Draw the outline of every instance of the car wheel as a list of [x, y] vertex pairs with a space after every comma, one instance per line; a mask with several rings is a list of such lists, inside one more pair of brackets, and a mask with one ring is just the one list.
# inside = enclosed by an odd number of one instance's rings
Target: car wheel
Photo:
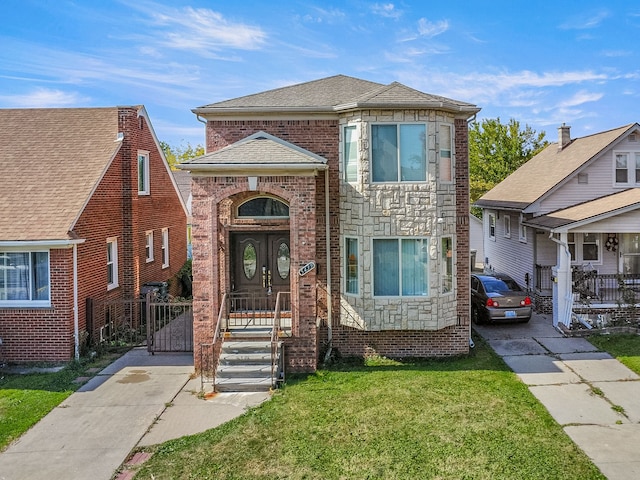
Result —
[[484, 323], [481, 315], [477, 307], [473, 306], [471, 312], [472, 322], [477, 325], [480, 325]]

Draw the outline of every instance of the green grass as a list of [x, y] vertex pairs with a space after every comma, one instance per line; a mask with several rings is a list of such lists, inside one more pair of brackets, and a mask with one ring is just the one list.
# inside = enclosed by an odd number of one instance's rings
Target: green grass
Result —
[[600, 349], [607, 352], [636, 373], [640, 375], [640, 335], [630, 334], [614, 334], [610, 335], [595, 335], [588, 337], [589, 342]]
[[0, 373], [0, 451], [4, 450], [12, 441], [18, 438], [32, 426], [75, 391], [82, 384], [74, 383], [75, 379], [81, 376], [92, 376], [86, 372], [91, 367], [102, 368], [115, 359], [114, 355], [109, 355], [90, 362], [72, 362], [59, 372], [49, 373], [14, 374]]
[[598, 470], [575, 445], [524, 385], [482, 341], [478, 340], [470, 357], [444, 361], [394, 362], [381, 359], [365, 362], [342, 363], [307, 376], [288, 379], [287, 385], [269, 401], [228, 423], [204, 433], [179, 439], [154, 447], [152, 458], [140, 467], [135, 479], [513, 479], [604, 479]]

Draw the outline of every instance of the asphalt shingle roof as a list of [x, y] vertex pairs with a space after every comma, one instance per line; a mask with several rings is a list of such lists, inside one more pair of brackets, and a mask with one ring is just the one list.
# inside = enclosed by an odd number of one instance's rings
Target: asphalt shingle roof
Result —
[[118, 140], [118, 107], [105, 108], [49, 109], [0, 109], [0, 198], [2, 205], [0, 212], [0, 241], [55, 240], [67, 240], [71, 238], [69, 231], [120, 146]]
[[488, 192], [477, 201], [476, 205], [484, 207], [499, 207], [523, 209], [535, 202], [567, 178], [583, 165], [591, 160], [636, 124], [631, 124], [622, 127], [588, 136], [574, 139], [559, 151], [557, 143], [552, 143]]

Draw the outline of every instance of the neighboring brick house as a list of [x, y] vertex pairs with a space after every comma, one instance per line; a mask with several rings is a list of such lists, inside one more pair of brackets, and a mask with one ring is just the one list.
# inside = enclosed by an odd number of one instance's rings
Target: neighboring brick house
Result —
[[624, 311], [625, 304], [637, 302], [637, 293], [640, 282], [640, 123], [632, 124], [578, 138], [571, 138], [570, 127], [564, 124], [558, 128], [558, 141], [550, 144], [477, 201], [476, 205], [483, 209], [485, 268], [510, 275], [523, 286], [531, 289], [538, 312], [553, 313], [553, 324], [571, 326], [573, 313], [590, 313], [600, 317], [599, 322], [608, 315], [629, 319], [629, 311]]
[[285, 340], [288, 369], [296, 371], [313, 371], [328, 349], [344, 356], [376, 354], [394, 357], [429, 357], [465, 354], [469, 348], [469, 228], [468, 121], [480, 110], [474, 105], [424, 93], [395, 82], [387, 85], [340, 75], [199, 107], [192, 111], [206, 122], [206, 154], [179, 167], [192, 172], [193, 219], [194, 325], [195, 345], [212, 341], [224, 293], [245, 292], [266, 295], [281, 291], [291, 292], [291, 336]]
[[66, 361], [78, 356], [87, 326], [87, 298], [98, 301], [137, 298], [144, 282], [168, 280], [182, 267], [186, 259], [186, 210], [143, 106], [57, 109], [0, 109], [0, 195], [3, 207], [0, 214], [0, 360], [11, 362]]

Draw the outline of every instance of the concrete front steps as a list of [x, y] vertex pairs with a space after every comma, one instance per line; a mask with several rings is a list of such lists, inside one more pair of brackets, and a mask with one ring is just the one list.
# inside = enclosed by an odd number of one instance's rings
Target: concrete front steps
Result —
[[[267, 391], [275, 387], [272, 375], [271, 343], [270, 338], [256, 338], [255, 331], [250, 335], [228, 334], [224, 336], [217, 368], [214, 388], [216, 392], [244, 392]], [[277, 372], [279, 361], [278, 354], [274, 360], [274, 372]], [[279, 348], [282, 342], [277, 342]]]

